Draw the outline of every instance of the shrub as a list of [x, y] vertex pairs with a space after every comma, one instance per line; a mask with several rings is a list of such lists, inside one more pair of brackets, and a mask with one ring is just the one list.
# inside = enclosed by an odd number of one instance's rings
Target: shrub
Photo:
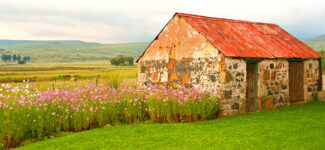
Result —
[[116, 66], [120, 66], [133, 65], [134, 59], [133, 57], [129, 56], [117, 56], [119, 57], [115, 57], [110, 60], [111, 64]]
[[22, 60], [20, 60], [19, 59], [18, 64], [26, 64], [26, 61]]

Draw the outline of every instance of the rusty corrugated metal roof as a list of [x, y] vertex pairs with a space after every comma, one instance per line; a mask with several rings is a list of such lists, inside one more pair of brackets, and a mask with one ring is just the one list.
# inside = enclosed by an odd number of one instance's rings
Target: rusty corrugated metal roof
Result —
[[200, 33], [218, 49], [226, 56], [233, 57], [242, 57], [265, 58], [320, 58], [321, 56], [316, 52], [301, 41], [296, 38], [277, 25], [273, 24], [253, 22], [237, 20], [218, 18], [208, 17], [182, 13], [176, 13], [192, 26], [196, 30]]

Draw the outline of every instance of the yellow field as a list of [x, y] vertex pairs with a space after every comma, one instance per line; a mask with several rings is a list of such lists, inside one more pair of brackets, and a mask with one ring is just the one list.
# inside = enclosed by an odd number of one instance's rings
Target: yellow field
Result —
[[64, 84], [80, 84], [85, 81], [90, 80], [95, 83], [95, 82], [100, 83], [109, 80], [116, 83], [124, 80], [129, 82], [136, 81], [137, 71], [135, 66], [118, 66], [118, 67], [110, 65], [108, 61], [98, 61], [96, 62], [85, 62], [63, 63], [32, 63], [23, 65], [9, 64], [0, 64], [0, 83], [6, 83], [19, 84], [28, 79], [33, 82], [41, 83], [38, 85], [44, 85], [44, 87], [55, 87]]

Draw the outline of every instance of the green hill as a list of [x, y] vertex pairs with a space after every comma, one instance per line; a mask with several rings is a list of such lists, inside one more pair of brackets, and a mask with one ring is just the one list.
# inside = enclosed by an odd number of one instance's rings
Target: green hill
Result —
[[140, 56], [147, 46], [148, 46], [149, 42], [126, 43], [114, 44], [103, 44], [82, 42], [82, 43], [53, 42], [52, 42], [45, 43], [28, 43], [11, 46], [4, 47], [5, 51], [3, 52], [10, 54], [20, 54], [25, 57], [26, 55], [31, 56], [31, 60], [34, 62], [71, 62], [90, 61], [107, 60], [113, 57], [120, 55], [129, 56], [133, 56], [136, 60]]
[[322, 35], [315, 37], [303, 40], [303, 42], [304, 42], [308, 45], [315, 50], [323, 50], [321, 49], [325, 50], [325, 34], [323, 35]]
[[64, 43], [81, 44], [100, 44], [98, 43], [90, 42], [86, 42], [78, 40], [0, 40], [0, 47], [12, 46], [20, 44], [33, 43]]

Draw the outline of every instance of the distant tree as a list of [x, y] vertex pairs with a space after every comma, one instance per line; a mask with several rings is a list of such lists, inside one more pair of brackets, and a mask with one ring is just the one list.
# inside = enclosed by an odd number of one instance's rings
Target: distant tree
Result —
[[6, 61], [6, 54], [2, 54], [1, 56], [1, 60], [4, 61]]
[[12, 55], [7, 55], [7, 61], [11, 61], [12, 57]]
[[0, 51], [5, 51], [5, 49], [1, 48], [0, 47]]
[[118, 56], [113, 58], [110, 60], [110, 61], [112, 65], [118, 66], [133, 65], [134, 59], [133, 57], [129, 56]]
[[18, 64], [26, 64], [26, 61], [22, 60], [20, 60], [19, 59]]
[[16, 54], [14, 54], [13, 57], [13, 61], [15, 62], [17, 58]]
[[23, 59], [25, 61], [30, 61], [30, 56], [24, 56]]
[[2, 61], [11, 61], [12, 57], [11, 55], [3, 54], [1, 56]]
[[16, 59], [18, 61], [22, 60], [21, 59], [21, 57], [19, 53]]

